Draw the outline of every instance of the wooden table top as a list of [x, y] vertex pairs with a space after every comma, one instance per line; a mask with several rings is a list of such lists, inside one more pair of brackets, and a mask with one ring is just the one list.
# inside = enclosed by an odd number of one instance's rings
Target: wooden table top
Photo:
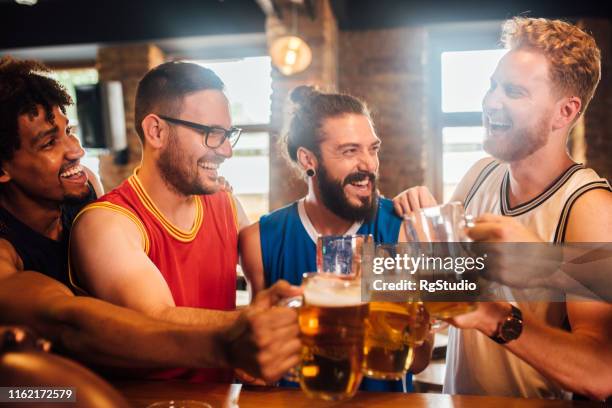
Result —
[[194, 400], [206, 402], [216, 408], [284, 407], [295, 408], [339, 407], [403, 407], [418, 408], [422, 407], [449, 408], [479, 407], [492, 408], [570, 407], [601, 406], [595, 403], [495, 397], [468, 396], [437, 394], [360, 392], [352, 399], [339, 402], [327, 402], [308, 398], [301, 391], [294, 389], [267, 387], [249, 387], [236, 384], [194, 384], [177, 381], [160, 382], [142, 381], [125, 381], [112, 383], [134, 408], [144, 408], [151, 403], [164, 400]]

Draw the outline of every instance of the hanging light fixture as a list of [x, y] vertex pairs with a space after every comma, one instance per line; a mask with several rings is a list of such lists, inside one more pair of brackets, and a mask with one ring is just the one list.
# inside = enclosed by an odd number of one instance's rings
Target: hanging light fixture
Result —
[[297, 6], [294, 2], [292, 5], [292, 28], [290, 34], [286, 34], [273, 38], [270, 43], [269, 50], [273, 65], [284, 75], [288, 76], [296, 74], [301, 72], [308, 68], [312, 60], [312, 52], [309, 45], [301, 38], [297, 34]]
[[304, 71], [310, 64], [312, 60], [312, 53], [310, 48], [304, 40], [296, 36], [285, 36], [275, 39], [272, 43], [269, 50], [273, 64], [277, 67], [282, 74], [289, 76]]

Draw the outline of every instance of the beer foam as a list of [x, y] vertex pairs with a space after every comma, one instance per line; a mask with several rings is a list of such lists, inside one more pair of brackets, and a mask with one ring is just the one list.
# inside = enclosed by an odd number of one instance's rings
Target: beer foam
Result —
[[305, 304], [309, 305], [325, 307], [340, 307], [355, 306], [361, 304], [361, 288], [359, 283], [354, 282], [350, 284], [339, 279], [321, 278], [315, 278], [308, 281], [304, 289]]

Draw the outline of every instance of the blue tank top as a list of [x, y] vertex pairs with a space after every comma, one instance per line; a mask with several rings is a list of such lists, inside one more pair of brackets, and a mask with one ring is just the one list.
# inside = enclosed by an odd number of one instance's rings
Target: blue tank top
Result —
[[[292, 284], [301, 285], [303, 273], [316, 271], [316, 245], [301, 221], [298, 209], [298, 201], [261, 217], [259, 223], [261, 248], [266, 288], [270, 286], [280, 279], [286, 280]], [[396, 244], [401, 225], [402, 219], [395, 214], [392, 201], [384, 198], [379, 198], [376, 215], [371, 221], [361, 224], [356, 234], [371, 234], [376, 243]], [[361, 390], [374, 391], [386, 391], [403, 392], [402, 381], [383, 381], [364, 378], [360, 387]], [[407, 390], [412, 391], [412, 376], [409, 372], [406, 376]], [[280, 385], [291, 386], [287, 381], [282, 381]]]
[[[301, 220], [298, 211], [298, 201], [261, 217], [259, 222], [261, 250], [266, 288], [270, 286], [278, 280], [283, 279], [295, 285], [301, 285], [303, 272], [316, 272], [316, 244], [308, 233]], [[396, 244], [402, 220], [394, 212], [392, 201], [384, 198], [379, 198], [377, 212], [371, 221], [362, 224], [356, 234], [372, 234], [376, 243]]]

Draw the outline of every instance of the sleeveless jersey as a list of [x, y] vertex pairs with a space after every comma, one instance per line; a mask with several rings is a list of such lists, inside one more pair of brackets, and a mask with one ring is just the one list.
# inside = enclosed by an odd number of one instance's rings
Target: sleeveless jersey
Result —
[[[218, 192], [214, 194], [195, 196], [196, 215], [193, 227], [188, 231], [181, 230], [173, 225], [160, 211], [144, 189], [135, 173], [118, 187], [85, 208], [83, 212], [91, 209], [100, 208], [118, 212], [130, 218], [138, 227], [142, 235], [143, 248], [147, 255], [157, 267], [168, 285], [176, 306], [202, 308], [227, 311], [235, 309], [236, 293], [236, 267], [238, 260], [238, 224], [233, 198], [226, 192]], [[160, 379], [179, 378], [194, 381], [231, 381], [232, 376], [229, 370], [213, 369], [191, 370], [177, 369], [156, 373], [148, 378]]]
[[[306, 214], [302, 199], [262, 217], [259, 223], [261, 250], [266, 287], [270, 286], [278, 280], [283, 279], [294, 285], [300, 285], [303, 273], [316, 271], [316, 249], [317, 233]], [[402, 219], [395, 214], [392, 201], [384, 198], [379, 198], [376, 214], [371, 221], [363, 223], [355, 223], [344, 235], [365, 234], [372, 234], [376, 243], [396, 243], [401, 225]]]
[[[569, 213], [576, 200], [585, 193], [593, 189], [610, 189], [609, 184], [592, 170], [575, 163], [562, 174], [543, 192], [533, 199], [514, 208], [509, 205], [509, 165], [490, 159], [473, 181], [464, 199], [467, 214], [477, 216], [488, 213], [513, 217], [546, 242], [564, 242]], [[546, 378], [530, 365], [476, 330], [461, 330], [450, 327], [444, 392], [454, 394], [474, 394], [537, 398], [570, 398], [572, 394], [565, 391], [555, 382]], [[523, 310], [528, 310], [536, 317], [552, 327], [562, 328], [566, 317], [566, 304], [562, 302], [518, 302], [521, 296], [520, 290], [512, 290], [505, 292], [511, 295], [511, 303]]]

